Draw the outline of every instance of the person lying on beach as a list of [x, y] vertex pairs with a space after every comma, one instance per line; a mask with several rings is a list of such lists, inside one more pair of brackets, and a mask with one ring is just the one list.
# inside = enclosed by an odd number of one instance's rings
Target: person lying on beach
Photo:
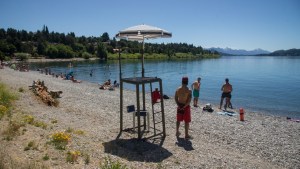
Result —
[[75, 76], [73, 76], [72, 75], [70, 80], [75, 83], [81, 83], [82, 81], [81, 80], [77, 80], [73, 77]]
[[111, 81], [109, 78], [108, 80], [101, 85], [101, 83], [99, 89], [103, 89], [104, 90], [113, 88], [112, 84], [111, 86]]
[[114, 87], [110, 85], [100, 85], [99, 89], [103, 89], [104, 90], [109, 89], [110, 90], [114, 90]]

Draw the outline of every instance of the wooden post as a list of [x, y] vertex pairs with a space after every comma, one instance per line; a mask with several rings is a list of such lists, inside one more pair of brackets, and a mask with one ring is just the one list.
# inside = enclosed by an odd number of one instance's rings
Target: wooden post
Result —
[[161, 110], [162, 118], [163, 132], [163, 136], [166, 137], [165, 121], [164, 106], [163, 92], [162, 81], [160, 78], [159, 82], [160, 90], [161, 99], [160, 97], [161, 101]]
[[137, 109], [138, 123], [138, 138], [140, 141], [141, 137], [141, 130], [140, 126], [141, 128], [140, 119], [140, 106], [139, 91], [139, 84], [136, 84], [136, 93], [137, 105]]
[[121, 79], [120, 84], [120, 132], [124, 131], [123, 130], [123, 82]]

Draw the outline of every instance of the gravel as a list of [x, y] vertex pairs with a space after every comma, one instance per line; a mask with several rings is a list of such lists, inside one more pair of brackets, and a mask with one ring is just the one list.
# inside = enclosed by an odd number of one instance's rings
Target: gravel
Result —
[[[245, 121], [239, 121], [238, 110], [232, 110], [238, 114], [231, 116], [217, 114], [220, 110], [214, 105], [215, 112], [211, 113], [202, 111], [201, 107], [192, 108], [192, 121], [190, 125], [190, 133], [194, 139], [185, 141], [183, 134], [179, 138], [175, 137], [176, 110], [173, 98], [164, 101], [165, 121], [167, 136], [164, 140], [158, 136], [142, 141], [137, 141], [137, 132], [126, 130], [119, 135], [119, 123], [120, 95], [118, 87], [115, 91], [100, 90], [98, 84], [86, 82], [76, 83], [36, 72], [19, 72], [6, 67], [0, 70], [0, 82], [6, 84], [15, 91], [22, 87], [26, 91], [20, 94], [20, 99], [15, 103], [16, 107], [24, 113], [32, 115], [37, 119], [48, 124], [47, 130], [28, 125], [26, 133], [9, 142], [1, 139], [1, 145], [11, 157], [22, 161], [31, 160], [39, 161], [47, 153], [51, 159], [43, 163], [50, 168], [97, 168], [104, 159], [109, 156], [112, 161], [117, 161], [130, 168], [158, 168], [162, 167], [169, 168], [300, 168], [300, 123], [287, 120], [286, 118], [245, 111]], [[29, 89], [33, 81], [38, 79], [44, 81], [49, 90], [63, 90], [58, 107], [49, 107], [39, 100]], [[56, 150], [51, 146], [46, 146], [50, 139], [49, 136], [56, 131], [64, 131], [68, 129], [85, 131], [82, 135], [72, 133], [72, 140], [65, 151]], [[135, 91], [124, 90], [124, 129], [132, 127], [132, 115], [126, 112], [126, 105], [135, 104]], [[66, 163], [65, 157], [68, 150], [77, 150], [90, 157], [90, 163], [86, 166], [83, 154], [75, 164]], [[35, 140], [38, 144], [38, 152], [24, 151], [24, 146], [31, 140]], [[151, 111], [150, 96], [148, 92], [146, 96], [146, 109]], [[7, 124], [6, 120], [1, 120], [0, 125], [3, 130]], [[153, 129], [143, 135], [146, 137], [153, 135]], [[181, 123], [180, 132], [184, 134], [184, 127]], [[152, 127], [152, 117], [149, 123]], [[57, 123], [51, 122], [57, 119]], [[206, 104], [201, 102], [202, 107]]]

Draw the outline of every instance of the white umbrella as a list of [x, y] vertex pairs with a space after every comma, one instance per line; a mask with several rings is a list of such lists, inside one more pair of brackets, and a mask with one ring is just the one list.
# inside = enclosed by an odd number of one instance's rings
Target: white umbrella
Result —
[[141, 25], [133, 26], [120, 31], [118, 32], [120, 33], [116, 34], [116, 38], [129, 40], [134, 41], [142, 41], [142, 77], [144, 77], [144, 40], [147, 39], [163, 38], [167, 38], [172, 37], [172, 33], [169, 32], [163, 29], [156, 27], [143, 24]]

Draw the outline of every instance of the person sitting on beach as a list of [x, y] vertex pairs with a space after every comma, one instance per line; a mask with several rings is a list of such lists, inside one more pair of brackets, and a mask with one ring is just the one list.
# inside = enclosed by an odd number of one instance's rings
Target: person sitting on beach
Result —
[[226, 102], [224, 106], [225, 111], [226, 109], [229, 105], [231, 109], [232, 107], [232, 105], [230, 100], [231, 98], [231, 93], [233, 89], [231, 83], [230, 85], [229, 80], [227, 77], [225, 80], [225, 84], [222, 86], [221, 91], [223, 91], [221, 97], [220, 105], [219, 109], [223, 108], [222, 107], [223, 102], [224, 98], [226, 98]]
[[200, 88], [201, 82], [200, 83], [201, 78], [199, 76], [196, 81], [191, 85], [191, 88], [193, 92], [193, 97], [194, 97], [193, 101], [193, 105], [194, 107], [198, 107], [198, 101], [200, 92]]
[[111, 85], [111, 80], [109, 79], [102, 85]]
[[117, 80], [115, 80], [113, 86], [115, 87], [119, 87], [119, 83], [117, 83]]
[[182, 80], [182, 85], [176, 90], [175, 95], [175, 101], [177, 105], [177, 115], [176, 120], [177, 118], [176, 127], [176, 137], [179, 137], [180, 133], [179, 130], [180, 122], [183, 121], [185, 122], [185, 137], [186, 139], [190, 139], [192, 138], [188, 133], [189, 128], [189, 124], [191, 121], [191, 113], [190, 104], [192, 96], [192, 92], [191, 91], [188, 87], [188, 77], [183, 77]]

